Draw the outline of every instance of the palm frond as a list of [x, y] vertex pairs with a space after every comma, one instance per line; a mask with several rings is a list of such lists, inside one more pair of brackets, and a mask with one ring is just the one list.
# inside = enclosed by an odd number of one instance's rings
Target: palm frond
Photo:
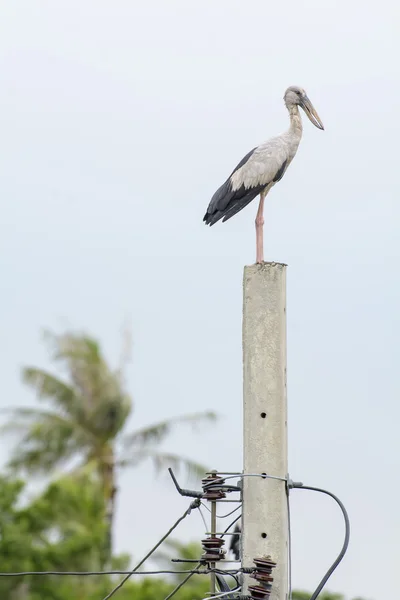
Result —
[[203, 478], [208, 469], [207, 466], [187, 458], [171, 453], [166, 453], [150, 450], [139, 450], [132, 455], [116, 461], [116, 466], [121, 468], [134, 467], [147, 460], [151, 460], [158, 475], [161, 471], [166, 472], [169, 467], [173, 469], [176, 473], [180, 473], [184, 472], [188, 480], [197, 480]]
[[[60, 380], [37, 370], [32, 374], [30, 369], [27, 374], [30, 378], [35, 377], [34, 382], [42, 391], [48, 397], [54, 396], [53, 400], [61, 407], [80, 421], [97, 436], [103, 439], [114, 438], [123, 427], [131, 411], [132, 401], [124, 389], [124, 385], [119, 373], [110, 368], [102, 353], [98, 341], [84, 334], [73, 332], [68, 332], [62, 335], [46, 334], [47, 340], [51, 342], [53, 359], [62, 362], [71, 385], [60, 389]], [[68, 393], [65, 402], [63, 392]]]
[[111, 404], [118, 409], [119, 415], [126, 419], [131, 409], [131, 399], [125, 391], [123, 383], [118, 372], [111, 369], [104, 357], [97, 340], [88, 336], [71, 333], [59, 337], [60, 356], [66, 361], [69, 375], [75, 387], [80, 391], [80, 395], [84, 398], [87, 410], [93, 415], [98, 409], [102, 414]]
[[46, 332], [46, 339], [50, 342], [52, 350], [52, 358], [56, 361], [61, 362], [64, 366], [68, 375], [72, 382], [75, 389], [79, 390], [79, 394], [87, 400], [95, 400], [97, 389], [97, 385], [99, 376], [104, 379], [104, 375], [109, 373], [108, 366], [101, 353], [99, 343], [94, 339], [82, 333], [70, 332], [58, 335], [50, 332]]
[[172, 429], [182, 424], [194, 427], [198, 426], [205, 422], [210, 422], [215, 421], [217, 417], [213, 411], [198, 413], [170, 418], [155, 424], [137, 430], [125, 436], [122, 442], [124, 449], [128, 449], [136, 447], [141, 448], [151, 445], [160, 443], [171, 433]]
[[38, 409], [27, 407], [0, 408], [0, 414], [10, 414], [12, 419], [0, 426], [0, 431], [5, 433], [24, 432], [28, 432], [34, 423], [46, 422], [50, 426], [57, 428], [58, 426], [65, 427], [67, 426], [72, 428], [75, 435], [87, 440], [94, 439], [90, 430], [85, 427], [85, 425], [78, 420], [73, 420], [68, 417], [53, 411]]
[[73, 388], [63, 381], [44, 370], [32, 367], [25, 367], [22, 372], [22, 376], [23, 382], [33, 388], [36, 392], [39, 399], [44, 399], [51, 400], [53, 404], [67, 412], [75, 412], [80, 405]]
[[0, 414], [5, 414], [12, 415], [15, 421], [10, 421], [3, 426], [6, 428], [10, 427], [12, 428], [14, 424], [18, 426], [28, 427], [29, 423], [25, 422], [35, 420], [39, 421], [42, 419], [50, 419], [56, 423], [57, 422], [65, 423], [70, 421], [67, 417], [49, 410], [44, 410], [21, 406], [21, 407], [4, 408], [0, 409]]
[[18, 445], [15, 449], [8, 466], [16, 470], [22, 469], [45, 473], [50, 469], [67, 461], [72, 457], [78, 454], [84, 448], [90, 445], [91, 441], [90, 436], [86, 430], [80, 427], [79, 423], [74, 422], [63, 416], [54, 412], [28, 408], [21, 407], [7, 410], [13, 415], [14, 419], [5, 424], [2, 429], [7, 432], [18, 430], [23, 433]]

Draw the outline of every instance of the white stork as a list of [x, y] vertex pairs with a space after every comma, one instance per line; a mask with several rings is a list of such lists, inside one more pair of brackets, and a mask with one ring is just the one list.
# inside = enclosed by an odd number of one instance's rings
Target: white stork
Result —
[[256, 262], [261, 264], [264, 260], [263, 245], [264, 201], [267, 194], [270, 190], [283, 176], [296, 153], [302, 136], [302, 122], [298, 107], [303, 109], [311, 122], [319, 129], [324, 129], [322, 122], [303, 88], [292, 86], [285, 91], [284, 101], [290, 115], [290, 127], [286, 132], [265, 142], [251, 150], [239, 163], [227, 180], [215, 193], [210, 202], [203, 220], [206, 224], [211, 226], [221, 219], [226, 221], [240, 211], [256, 197], [260, 194], [260, 201], [255, 221], [256, 229]]

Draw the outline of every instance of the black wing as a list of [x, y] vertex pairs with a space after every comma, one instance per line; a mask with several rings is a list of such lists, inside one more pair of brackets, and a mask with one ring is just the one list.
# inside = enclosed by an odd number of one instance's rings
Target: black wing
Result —
[[254, 152], [256, 148], [253, 148], [250, 152], [243, 157], [225, 182], [214, 194], [210, 202], [203, 220], [207, 224], [211, 225], [224, 216], [223, 211], [238, 192], [232, 192], [230, 179], [233, 174], [243, 166], [247, 162]]
[[[243, 184], [238, 190], [232, 191], [231, 179], [232, 175], [246, 163], [257, 148], [253, 148], [239, 163], [225, 182], [214, 194], [210, 202], [203, 220], [206, 224], [211, 226], [221, 219], [225, 222], [244, 208], [257, 196], [263, 191], [268, 184], [257, 185], [251, 188], [246, 188]], [[273, 182], [279, 181], [285, 172], [287, 160], [285, 161], [273, 179]]]

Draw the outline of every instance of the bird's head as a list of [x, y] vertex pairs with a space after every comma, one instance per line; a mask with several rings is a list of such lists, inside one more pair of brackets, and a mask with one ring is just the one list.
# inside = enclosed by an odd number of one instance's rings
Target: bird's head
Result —
[[291, 107], [297, 105], [301, 107], [304, 111], [308, 117], [311, 122], [319, 129], [324, 130], [324, 127], [320, 118], [317, 112], [313, 106], [304, 89], [300, 87], [296, 86], [291, 86], [285, 91], [284, 99], [286, 107], [290, 110]]

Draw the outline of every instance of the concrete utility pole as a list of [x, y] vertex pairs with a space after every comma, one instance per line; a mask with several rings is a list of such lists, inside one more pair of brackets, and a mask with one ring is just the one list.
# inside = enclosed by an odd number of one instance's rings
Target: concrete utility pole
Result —
[[[287, 476], [287, 410], [286, 387], [286, 266], [278, 263], [265, 263], [246, 267], [244, 271], [243, 340], [244, 394], [244, 473], [265, 473], [283, 478]], [[274, 579], [270, 599], [275, 600], [286, 600], [288, 591], [287, 572], [287, 550], [288, 536], [286, 490], [284, 481], [254, 477], [243, 477], [242, 566], [253, 567], [253, 559], [268, 555], [278, 564], [272, 574]], [[256, 581], [245, 575], [243, 593], [246, 594], [248, 585], [257, 585]]]

